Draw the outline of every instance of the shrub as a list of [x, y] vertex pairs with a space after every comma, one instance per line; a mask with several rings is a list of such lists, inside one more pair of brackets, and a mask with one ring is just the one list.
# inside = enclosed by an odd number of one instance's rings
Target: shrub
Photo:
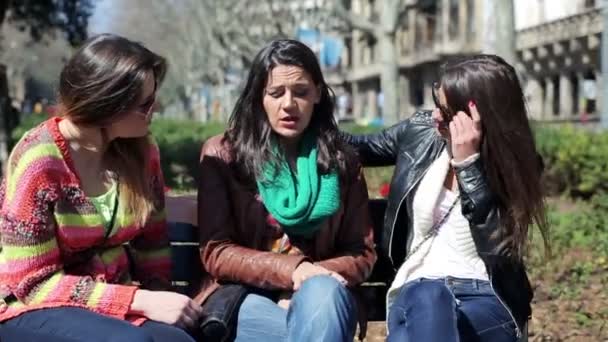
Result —
[[18, 142], [21, 137], [29, 130], [34, 127], [48, 118], [48, 116], [44, 114], [30, 114], [26, 115], [22, 115], [20, 123], [11, 133], [12, 146], [11, 144], [10, 148], [12, 148], [14, 144]]
[[370, 125], [366, 126], [358, 125], [354, 123], [342, 123], [344, 124], [340, 124], [340, 129], [347, 132], [354, 134], [366, 134], [375, 133], [380, 131], [384, 128], [383, 127]]
[[[537, 146], [545, 162], [545, 184], [552, 194], [564, 193], [577, 198], [590, 198], [597, 193], [608, 192], [608, 133], [594, 133], [569, 126], [549, 127], [537, 126], [535, 130]], [[226, 126], [221, 123], [211, 123], [203, 124], [198, 122], [164, 119], [160, 118], [153, 121], [151, 131], [159, 146], [167, 185], [175, 189], [193, 189], [196, 181], [200, 147], [208, 137], [222, 132]], [[390, 181], [393, 168], [366, 169], [366, 173], [373, 197], [378, 196], [378, 191], [381, 185]], [[22, 121], [21, 125], [12, 132], [12, 137], [15, 142], [29, 129], [46, 118], [46, 115], [28, 115]], [[380, 131], [382, 127], [372, 126], [360, 126], [353, 123], [347, 123], [340, 126], [342, 130], [356, 134], [368, 134]]]
[[[162, 167], [167, 186], [175, 190], [190, 190], [195, 188], [196, 182], [200, 149], [206, 139], [223, 131], [225, 126], [220, 123], [212, 123], [204, 124], [199, 122], [175, 120], [159, 118], [153, 121], [151, 127], [151, 133], [158, 145], [160, 150]], [[47, 118], [46, 115], [31, 114], [24, 117], [18, 127], [12, 131], [11, 136], [15, 143], [29, 130]]]
[[549, 213], [549, 220], [551, 232], [551, 239], [557, 253], [564, 249], [581, 247], [585, 249], [591, 249], [604, 255], [608, 254], [608, 211], [606, 211], [608, 195], [597, 195], [590, 201], [582, 201], [576, 202], [574, 211], [567, 211], [563, 212], [554, 208]]
[[564, 193], [576, 197], [588, 198], [598, 193], [608, 191], [608, 133], [596, 133], [568, 126], [560, 127], [538, 127], [534, 130], [539, 151], [544, 159], [546, 167], [546, 185], [554, 193]]
[[224, 124], [218, 123], [213, 123], [203, 124], [198, 122], [163, 119], [158, 119], [153, 121], [151, 128], [151, 132], [157, 143], [160, 150], [162, 167], [166, 184], [173, 189], [182, 190], [195, 189], [198, 177], [198, 165], [201, 146], [209, 137], [221, 133], [225, 128]]

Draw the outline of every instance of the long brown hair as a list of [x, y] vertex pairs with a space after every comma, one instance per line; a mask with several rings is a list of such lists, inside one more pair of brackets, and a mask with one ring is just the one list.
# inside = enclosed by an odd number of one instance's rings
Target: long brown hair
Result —
[[541, 176], [543, 167], [541, 159], [536, 149], [533, 135], [529, 122], [525, 98], [515, 69], [501, 58], [494, 55], [478, 55], [446, 63], [441, 70], [440, 84], [445, 94], [449, 109], [455, 113], [460, 110], [468, 113], [468, 101], [474, 100], [481, 116], [482, 130], [482, 140], [480, 150], [481, 158], [490, 188], [497, 197], [499, 212], [499, 230], [494, 237], [502, 240], [498, 248], [507, 247], [514, 257], [523, 257], [527, 244], [529, 226], [534, 223], [539, 227], [548, 253], [549, 249], [548, 228]]
[[[91, 38], [80, 47], [64, 67], [60, 75], [59, 92], [60, 114], [70, 119], [74, 124], [98, 127], [104, 132], [104, 127], [119, 119], [135, 107], [142, 91], [145, 80], [150, 76], [154, 76], [157, 86], [162, 80], [166, 71], [166, 60], [138, 43], [113, 34], [103, 34]], [[143, 225], [154, 208], [154, 199], [152, 185], [150, 181], [150, 157], [151, 145], [149, 136], [135, 138], [116, 138], [110, 142], [103, 157], [104, 163], [119, 176], [120, 201], [124, 201], [129, 214], [133, 216], [136, 223]]]
[[337, 171], [342, 182], [348, 182], [352, 174], [355, 161], [354, 153], [350, 147], [342, 142], [338, 137], [338, 127], [334, 117], [335, 102], [333, 92], [324, 79], [319, 63], [313, 51], [304, 44], [296, 40], [280, 39], [271, 42], [261, 49], [254, 59], [243, 91], [237, 101], [228, 123], [228, 127], [225, 140], [232, 146], [236, 162], [241, 168], [244, 173], [253, 178], [259, 177], [264, 164], [268, 162], [276, 165], [276, 158], [271, 147], [273, 140], [278, 138], [272, 129], [263, 106], [264, 89], [270, 72], [279, 65], [297, 66], [309, 73], [314, 83], [319, 89], [321, 94], [319, 103], [315, 104], [313, 114], [307, 131], [314, 133], [317, 138], [318, 154], [318, 164], [322, 173]]

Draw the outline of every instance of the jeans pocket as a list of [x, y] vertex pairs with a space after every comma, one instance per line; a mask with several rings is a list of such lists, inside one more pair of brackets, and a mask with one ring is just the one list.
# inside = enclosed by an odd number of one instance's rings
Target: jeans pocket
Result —
[[513, 321], [509, 321], [501, 326], [510, 336], [516, 337], [517, 333], [517, 331], [515, 323]]
[[392, 306], [388, 314], [387, 321], [387, 326], [390, 331], [392, 329], [390, 328], [395, 328], [403, 326], [405, 326], [407, 322], [406, 309], [399, 306]]
[[513, 321], [509, 321], [504, 323], [494, 326], [478, 332], [479, 339], [483, 341], [504, 342], [513, 342], [517, 341], [517, 335], [515, 323]]

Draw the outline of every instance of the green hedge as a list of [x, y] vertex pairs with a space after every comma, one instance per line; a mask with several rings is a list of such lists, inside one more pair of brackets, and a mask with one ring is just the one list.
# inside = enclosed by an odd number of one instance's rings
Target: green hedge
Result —
[[[225, 126], [220, 123], [203, 124], [198, 122], [182, 121], [159, 118], [154, 120], [151, 126], [151, 132], [160, 149], [162, 166], [166, 184], [170, 188], [177, 190], [190, 190], [195, 188], [196, 182], [200, 149], [206, 139], [223, 131]], [[21, 123], [11, 134], [13, 141], [17, 141], [30, 129], [46, 119], [47, 115], [32, 114], [23, 117]]]
[[[568, 125], [562, 126], [546, 126], [536, 125], [534, 131], [537, 145], [545, 163], [545, 173], [544, 182], [549, 194], [553, 195], [560, 194], [565, 194], [572, 197], [587, 199], [595, 195], [608, 192], [608, 132], [594, 132]], [[375, 133], [380, 128], [371, 126], [366, 127], [349, 124], [342, 128], [357, 134]]]
[[[151, 132], [159, 147], [161, 155], [162, 168], [165, 178], [166, 185], [174, 190], [181, 191], [189, 191], [196, 187], [199, 155], [201, 146], [207, 138], [220, 133], [225, 129], [225, 125], [221, 123], [213, 123], [203, 124], [199, 122], [175, 120], [159, 118], [152, 121]], [[25, 132], [46, 119], [47, 115], [27, 115], [12, 133], [13, 140], [17, 141]], [[353, 124], [346, 124], [343, 129], [359, 134], [369, 133], [379, 131], [379, 127], [366, 127]]]
[[550, 232], [552, 243], [556, 248], [553, 252], [558, 254], [564, 250], [572, 248], [580, 248], [593, 251], [599, 255], [608, 256], [608, 194], [604, 193], [595, 195], [590, 200], [584, 201], [581, 200], [572, 202], [564, 207], [551, 206], [548, 217], [549, 218]]
[[349, 132], [353, 134], [370, 134], [375, 133], [380, 131], [384, 128], [383, 127], [368, 125], [370, 126], [366, 126], [358, 125], [354, 123], [345, 123], [340, 125], [341, 130]]
[[182, 121], [163, 119], [158, 119], [153, 121], [151, 128], [151, 132], [160, 148], [162, 166], [167, 186], [176, 190], [189, 190], [195, 188], [198, 174], [198, 164], [201, 147], [205, 140], [212, 136], [219, 134], [225, 129], [224, 124], [218, 123], [204, 124], [196, 122]]
[[[595, 194], [608, 191], [608, 133], [595, 133], [569, 126], [551, 127], [537, 126], [535, 130], [537, 144], [546, 164], [546, 185], [553, 194], [562, 193], [574, 197], [589, 198]], [[191, 189], [195, 186], [200, 146], [209, 137], [222, 132], [225, 126], [220, 123], [203, 124], [198, 122], [170, 120], [161, 118], [153, 121], [151, 131], [159, 145], [167, 186], [177, 189]], [[13, 139], [18, 139], [28, 129], [46, 117], [42, 115], [28, 115], [13, 133]], [[365, 127], [350, 123], [340, 126], [344, 130], [357, 134], [376, 133], [380, 128], [371, 126]]]
[[15, 144], [26, 132], [46, 119], [47, 119], [48, 115], [46, 114], [28, 114], [21, 117], [20, 125], [14, 129], [11, 133], [12, 144]]
[[564, 193], [574, 197], [589, 198], [595, 194], [608, 191], [608, 132], [599, 133], [567, 126], [560, 127], [537, 127], [535, 131], [538, 148], [545, 161], [546, 169], [546, 183], [552, 193]]

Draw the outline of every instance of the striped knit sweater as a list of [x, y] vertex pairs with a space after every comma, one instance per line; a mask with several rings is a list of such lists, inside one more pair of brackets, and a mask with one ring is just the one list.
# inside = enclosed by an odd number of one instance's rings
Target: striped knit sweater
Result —
[[[59, 132], [58, 125], [60, 118], [51, 118], [27, 133], [15, 147], [10, 157], [0, 191], [0, 322], [31, 310], [65, 306], [82, 307], [107, 316], [132, 321], [135, 325], [143, 322], [143, 318], [130, 316], [128, 312], [137, 288], [132, 281], [138, 281], [143, 287], [169, 286], [170, 258], [164, 206], [163, 182], [157, 148], [153, 148], [151, 180], [157, 195], [156, 210], [144, 227], [138, 226], [130, 216], [125, 214], [120, 203], [111, 234], [98, 253], [92, 254], [86, 251], [103, 243], [105, 230], [101, 216], [82, 190], [70, 156], [67, 142]], [[123, 245], [127, 241], [130, 245], [134, 262], [130, 271], [128, 256]]]

